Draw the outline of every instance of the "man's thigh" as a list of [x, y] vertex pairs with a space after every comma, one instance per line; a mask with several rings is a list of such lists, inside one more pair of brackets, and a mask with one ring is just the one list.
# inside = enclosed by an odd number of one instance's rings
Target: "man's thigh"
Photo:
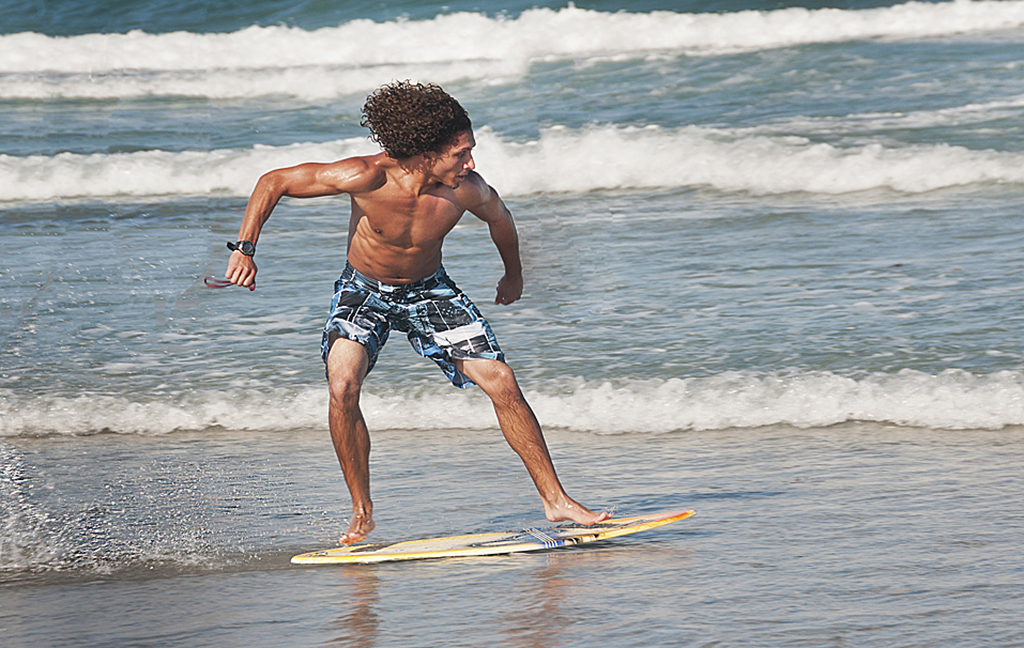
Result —
[[348, 384], [361, 384], [369, 369], [369, 356], [365, 347], [358, 342], [343, 337], [335, 332], [330, 332], [328, 341], [329, 349], [326, 365], [328, 379], [332, 385], [337, 383]]
[[391, 328], [388, 321], [387, 306], [374, 296], [356, 286], [342, 286], [333, 296], [331, 310], [323, 330], [321, 348], [321, 356], [325, 364], [329, 378], [331, 374], [329, 359], [329, 354], [339, 339], [355, 343], [364, 348], [368, 361], [365, 369], [359, 378], [360, 380], [372, 370], [381, 349], [387, 341]]

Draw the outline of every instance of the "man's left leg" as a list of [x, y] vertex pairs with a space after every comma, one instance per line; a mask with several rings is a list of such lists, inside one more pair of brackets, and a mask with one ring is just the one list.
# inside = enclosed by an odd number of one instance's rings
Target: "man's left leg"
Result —
[[488, 359], [456, 360], [456, 368], [478, 385], [491, 399], [503, 434], [510, 447], [520, 456], [541, 495], [547, 519], [554, 522], [568, 520], [587, 525], [602, 521], [610, 517], [609, 513], [596, 513], [578, 503], [569, 497], [561, 486], [556, 473], [538, 421], [524, 397], [511, 368], [502, 362]]

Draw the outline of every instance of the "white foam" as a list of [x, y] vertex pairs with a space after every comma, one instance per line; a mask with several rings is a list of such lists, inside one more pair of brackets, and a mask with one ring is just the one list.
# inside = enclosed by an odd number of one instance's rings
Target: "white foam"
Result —
[[[590, 190], [702, 187], [764, 195], [797, 192], [836, 194], [882, 189], [913, 193], [970, 185], [1024, 182], [1024, 154], [942, 145], [891, 147], [874, 144], [846, 148], [797, 137], [747, 135], [740, 131], [688, 127], [677, 129], [602, 126], [576, 130], [556, 127], [544, 131], [537, 142], [506, 142], [487, 128], [478, 129], [477, 168], [505, 197], [542, 192], [585, 192]], [[0, 201], [45, 201], [57, 199], [105, 199], [128, 197], [225, 195], [247, 197], [259, 175], [269, 170], [308, 161], [327, 161], [378, 151], [367, 139], [355, 138], [330, 142], [173, 153], [162, 151], [109, 154], [16, 157], [0, 155]]]
[[[906, 370], [893, 374], [876, 374], [857, 379], [827, 372], [764, 375], [739, 372], [710, 377], [604, 383], [581, 380], [526, 393], [542, 425], [600, 434], [654, 433], [786, 425], [817, 428], [855, 420], [940, 429], [996, 429], [1024, 424], [1024, 373], [1004, 371], [982, 376], [951, 369], [935, 375]], [[80, 434], [103, 431], [154, 436], [181, 430], [201, 430], [215, 426], [236, 430], [270, 431], [326, 428], [326, 389], [312, 388], [296, 392], [271, 392], [257, 403], [246, 392], [222, 391], [186, 395], [162, 401], [143, 402], [120, 396], [34, 397], [0, 394], [0, 437], [47, 434]], [[440, 430], [496, 428], [495, 412], [478, 390], [460, 391], [440, 385], [401, 394], [364, 393], [362, 408], [369, 426], [374, 429]]]
[[103, 198], [151, 196], [190, 196], [212, 194], [247, 196], [261, 174], [274, 168], [314, 161], [330, 161], [354, 155], [374, 153], [380, 150], [364, 138], [353, 138], [320, 144], [299, 144], [277, 147], [259, 145], [246, 149], [224, 149], [205, 152], [198, 151], [170, 152], [157, 150], [128, 153], [83, 155], [66, 153], [50, 156], [19, 157], [0, 155], [0, 200], [17, 201], [43, 201], [58, 198]]
[[141, 401], [121, 396], [94, 394], [71, 397], [57, 396], [23, 397], [10, 392], [0, 394], [0, 436], [95, 433], [108, 432], [143, 435], [161, 435], [180, 430], [201, 430], [213, 427], [221, 427], [238, 430], [271, 430], [319, 427], [323, 421], [313, 413], [321, 414], [326, 411], [326, 401], [318, 391], [270, 394], [259, 407], [244, 405], [249, 399], [244, 392], [232, 391], [191, 394], [155, 401]]
[[633, 57], [665, 52], [704, 55], [861, 39], [916, 39], [967, 33], [1020, 29], [1024, 24], [1024, 0], [958, 0], [944, 3], [911, 2], [891, 7], [857, 10], [795, 8], [715, 14], [601, 12], [569, 6], [558, 10], [535, 8], [512, 19], [465, 12], [438, 16], [430, 20], [377, 22], [360, 20], [310, 31], [285, 26], [253, 27], [230, 33], [125, 33], [54, 37], [29, 32], [0, 36], [0, 94], [9, 98], [96, 97], [126, 97], [175, 94], [227, 98], [284, 94], [312, 100], [364, 91], [395, 78], [427, 78], [443, 82], [459, 79], [486, 79], [490, 81], [521, 75], [532, 61], [571, 58]]
[[1024, 373], [1004, 372], [981, 376], [951, 369], [935, 376], [906, 369], [896, 374], [875, 374], [859, 380], [826, 372], [788, 376], [736, 373], [712, 377], [640, 382], [624, 386], [580, 384], [572, 394], [553, 398], [538, 394], [530, 396], [540, 419], [548, 425], [604, 433], [628, 433], [640, 430], [657, 433], [676, 431], [758, 427], [782, 424], [803, 427], [820, 427], [851, 421], [865, 421], [941, 429], [996, 429], [1024, 423]]
[[880, 189], [917, 193], [980, 183], [1024, 183], [1024, 154], [944, 145], [890, 147], [874, 144], [845, 148], [792, 136], [771, 137], [746, 135], [736, 131], [691, 127], [675, 129], [602, 126], [576, 130], [556, 128], [544, 132], [538, 143], [495, 145], [485, 132], [477, 159], [488, 180], [505, 193], [572, 192], [618, 188], [664, 188], [709, 186], [724, 191], [739, 191], [762, 195], [796, 192], [839, 194]]

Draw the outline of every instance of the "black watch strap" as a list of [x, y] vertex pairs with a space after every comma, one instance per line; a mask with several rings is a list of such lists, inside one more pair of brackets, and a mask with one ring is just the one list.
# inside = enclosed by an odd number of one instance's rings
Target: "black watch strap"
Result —
[[227, 244], [227, 249], [234, 251], [238, 251], [247, 256], [253, 257], [255, 253], [255, 244], [246, 240], [240, 240], [235, 243], [229, 242]]

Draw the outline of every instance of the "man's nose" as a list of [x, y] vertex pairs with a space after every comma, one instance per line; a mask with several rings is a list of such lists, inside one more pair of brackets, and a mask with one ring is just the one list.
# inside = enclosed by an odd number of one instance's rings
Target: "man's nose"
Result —
[[470, 170], [474, 170], [475, 168], [475, 161], [471, 153], [465, 165], [465, 168]]

